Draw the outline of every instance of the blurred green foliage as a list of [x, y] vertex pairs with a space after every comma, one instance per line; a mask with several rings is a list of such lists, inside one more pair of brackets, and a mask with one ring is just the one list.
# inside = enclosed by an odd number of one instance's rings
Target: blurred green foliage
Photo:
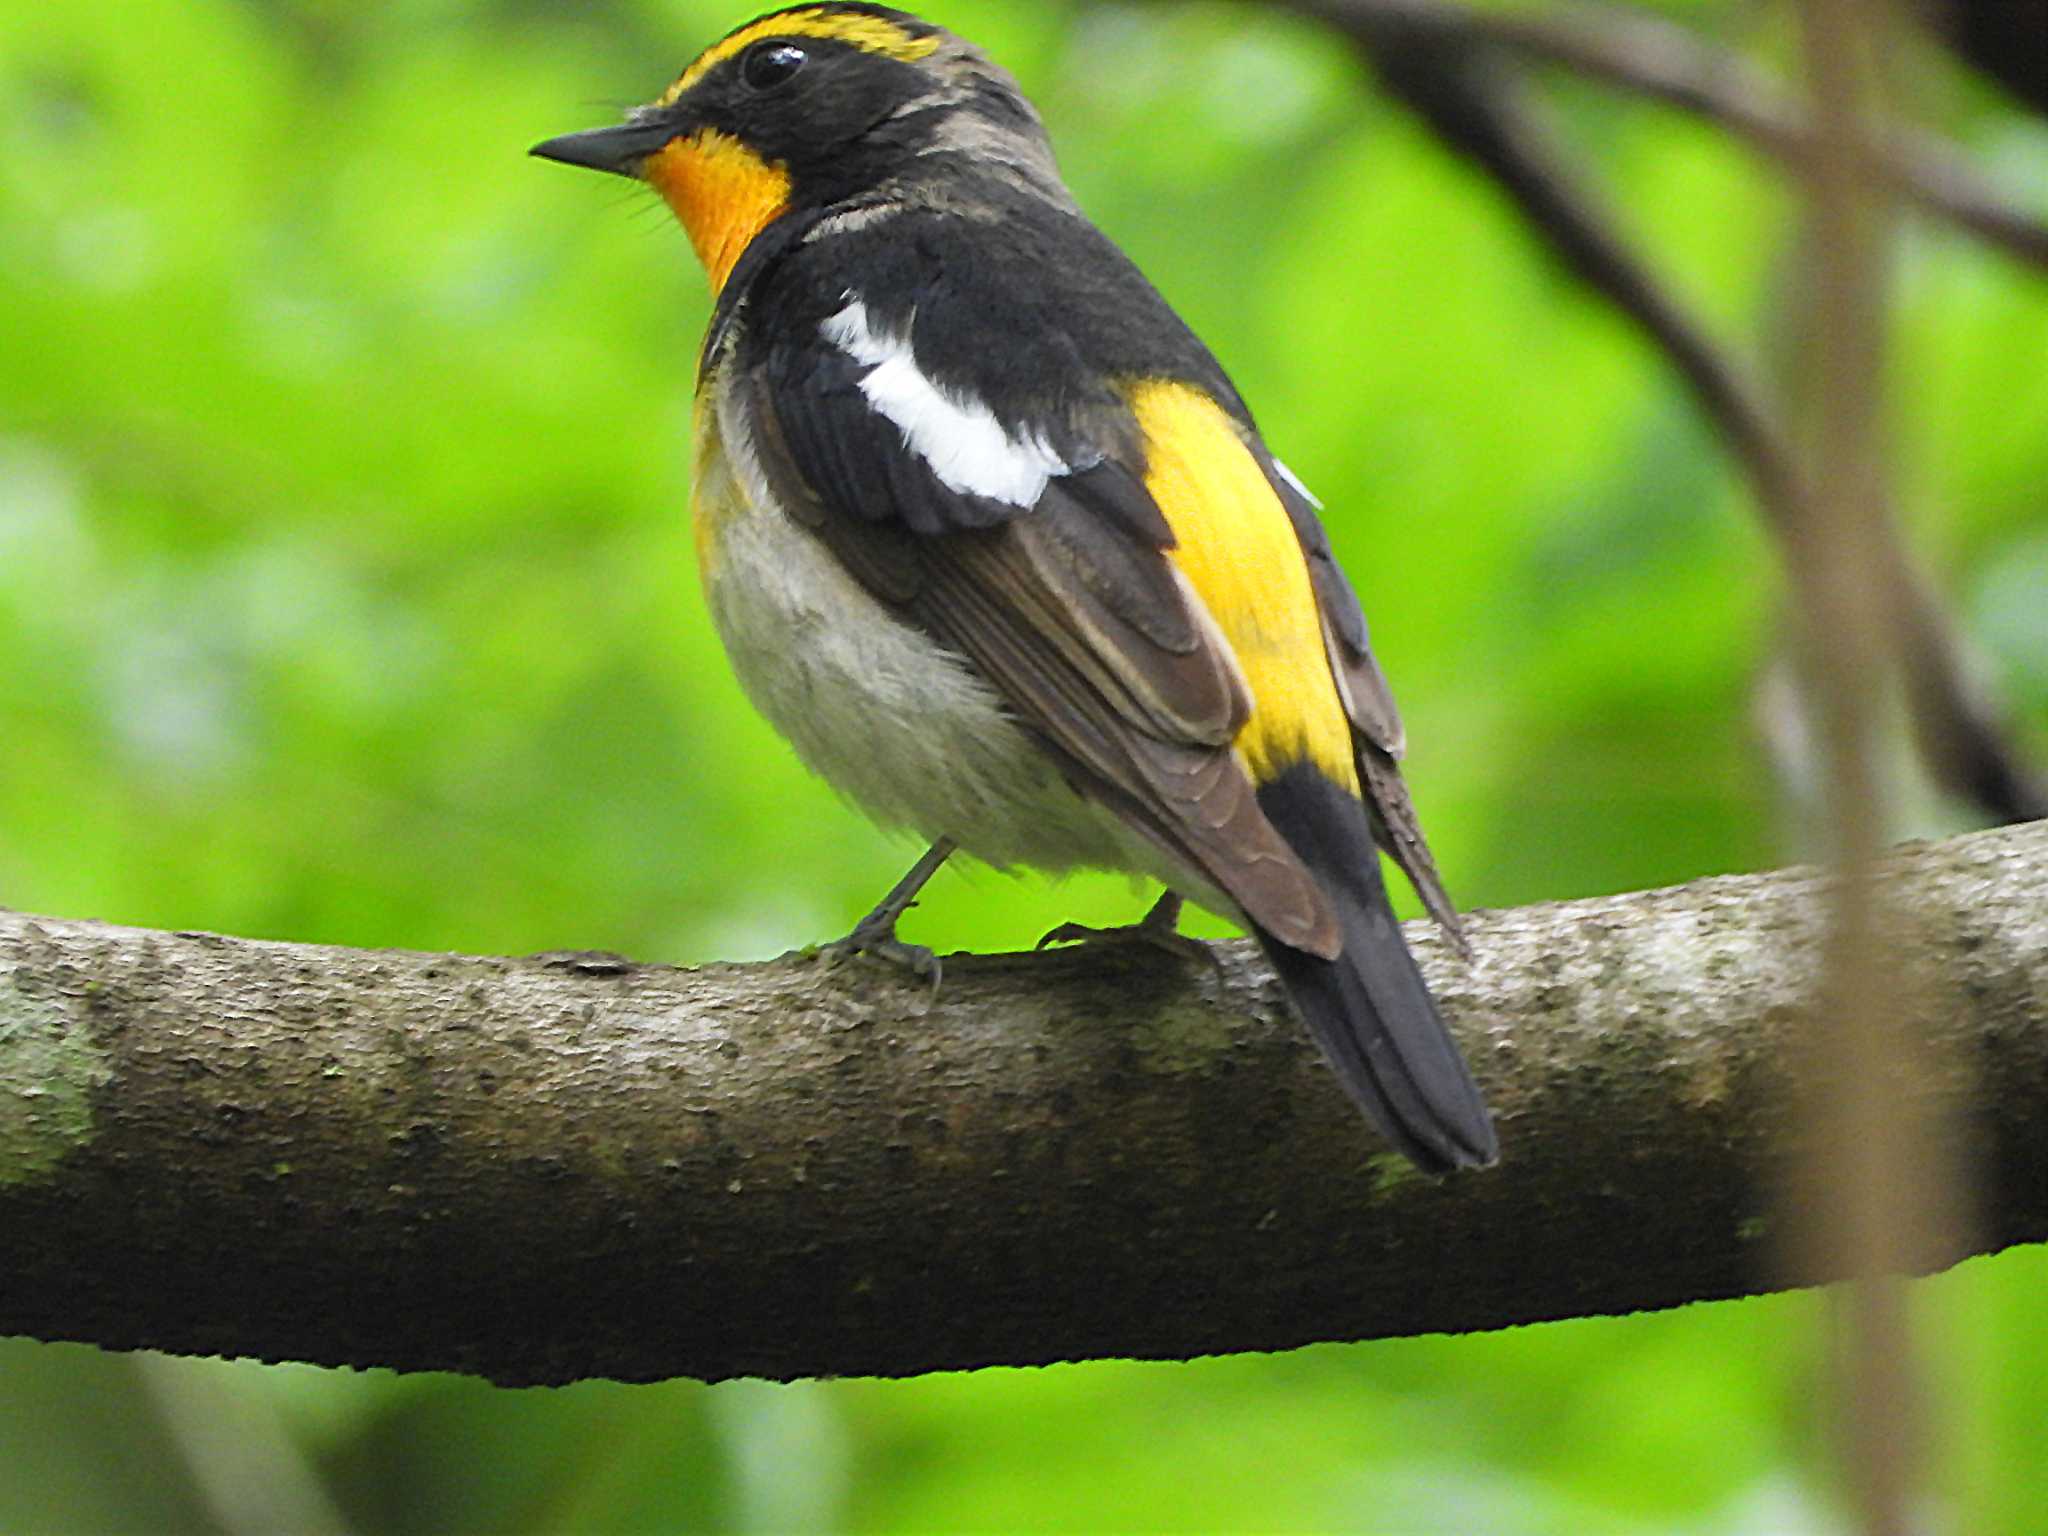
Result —
[[[649, 197], [522, 159], [526, 145], [651, 95], [742, 10], [689, 2], [118, 0], [69, 8], [14, 1], [0, 24], [0, 900], [19, 909], [335, 943], [512, 952], [591, 946], [676, 962], [762, 956], [845, 930], [910, 854], [836, 802], [745, 707], [710, 635], [690, 567], [685, 420], [706, 296], [683, 239]], [[1777, 859], [1775, 799], [1750, 722], [1753, 681], [1773, 646], [1778, 580], [1741, 488], [1665, 369], [1537, 253], [1492, 192], [1374, 94], [1341, 47], [1269, 10], [990, 2], [930, 6], [1008, 61], [1046, 109], [1075, 189], [1225, 358], [1279, 450], [1320, 490], [1411, 722], [1413, 779], [1452, 885], [1469, 904], [1505, 904], [1664, 883]], [[471, 1381], [130, 1358], [17, 1342], [0, 1346], [0, 1531], [1284, 1530], [1541, 1533], [1834, 1531], [1815, 1397], [1825, 1310], [1798, 1296], [1645, 1318], [1167, 1366], [1102, 1365], [912, 1381], [498, 1391]], [[1913, 530], [2029, 720], [2048, 714], [2048, 287], [1941, 230], [1910, 228], [1898, 260], [1895, 444]], [[1565, 132], [1597, 164], [1629, 231], [1722, 333], [1755, 348], [1785, 300], [1790, 205], [1774, 176], [1700, 125], [1566, 88]], [[2045, 1255], [1974, 1262], [1920, 1292], [1942, 1398], [1937, 1512], [1968, 1532], [2037, 1531], [2048, 1503]], [[1144, 899], [1120, 880], [1021, 881], [970, 871], [942, 876], [907, 931], [940, 947], [1017, 947], [1060, 919], [1122, 920]], [[1931, 65], [1915, 99], [2048, 211], [2048, 135]]]

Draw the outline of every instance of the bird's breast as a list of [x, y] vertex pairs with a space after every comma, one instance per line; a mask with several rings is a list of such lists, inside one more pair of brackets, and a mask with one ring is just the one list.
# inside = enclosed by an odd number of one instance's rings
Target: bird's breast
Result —
[[805, 763], [879, 823], [952, 838], [970, 853], [1000, 867], [1025, 864], [1051, 870], [1091, 867], [1156, 871], [1158, 857], [1112, 814], [1083, 798], [970, 662], [885, 606], [859, 585], [824, 544], [783, 510], [763, 475], [742, 405], [713, 378], [697, 405], [693, 510], [700, 569], [708, 607], [744, 691]]

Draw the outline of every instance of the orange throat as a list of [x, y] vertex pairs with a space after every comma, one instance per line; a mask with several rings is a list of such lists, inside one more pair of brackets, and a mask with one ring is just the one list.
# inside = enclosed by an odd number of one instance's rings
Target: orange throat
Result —
[[661, 194], [684, 226], [716, 294], [721, 292], [735, 264], [754, 238], [789, 207], [791, 177], [783, 166], [765, 161], [735, 137], [708, 128], [671, 142], [642, 163], [641, 177]]

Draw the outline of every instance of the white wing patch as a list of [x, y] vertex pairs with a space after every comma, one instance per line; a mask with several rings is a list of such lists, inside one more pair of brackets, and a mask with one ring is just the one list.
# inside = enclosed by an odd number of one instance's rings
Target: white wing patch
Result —
[[946, 488], [1022, 507], [1035, 505], [1051, 479], [1070, 473], [1070, 467], [1039, 434], [1011, 437], [986, 403], [952, 397], [919, 369], [908, 338], [875, 333], [864, 302], [850, 296], [851, 302], [821, 325], [823, 336], [870, 370], [859, 385], [870, 405], [899, 429], [907, 447], [919, 455]]
[[1324, 504], [1290, 468], [1276, 457], [1273, 462], [1280, 476], [1318, 512], [1325, 511]]

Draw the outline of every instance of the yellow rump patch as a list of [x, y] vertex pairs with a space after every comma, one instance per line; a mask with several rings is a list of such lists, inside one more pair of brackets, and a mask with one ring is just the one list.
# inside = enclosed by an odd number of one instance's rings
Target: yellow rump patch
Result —
[[1256, 783], [1268, 782], [1294, 763], [1307, 760], [1337, 783], [1358, 792], [1352, 736], [1326, 653], [1322, 622], [1306, 560], [1291, 521], [1232, 417], [1207, 395], [1185, 383], [1145, 379], [1129, 391], [1147, 451], [1146, 486], [1177, 539], [1169, 557], [1196, 592], [1232, 648], [1253, 697], [1253, 709], [1234, 743]]
[[907, 62], [918, 62], [936, 51], [942, 40], [937, 36], [918, 36], [899, 24], [880, 17], [836, 13], [824, 9], [802, 10], [761, 19], [733, 33], [701, 54], [657, 101], [660, 106], [671, 105], [720, 64], [740, 54], [755, 42], [774, 37], [812, 37], [845, 41], [867, 52]]
[[641, 176], [662, 195], [683, 224], [717, 295], [721, 291], [733, 268], [752, 240], [788, 207], [792, 184], [787, 168], [764, 160], [738, 139], [713, 129], [703, 129], [692, 135], [675, 139], [642, 163]]

